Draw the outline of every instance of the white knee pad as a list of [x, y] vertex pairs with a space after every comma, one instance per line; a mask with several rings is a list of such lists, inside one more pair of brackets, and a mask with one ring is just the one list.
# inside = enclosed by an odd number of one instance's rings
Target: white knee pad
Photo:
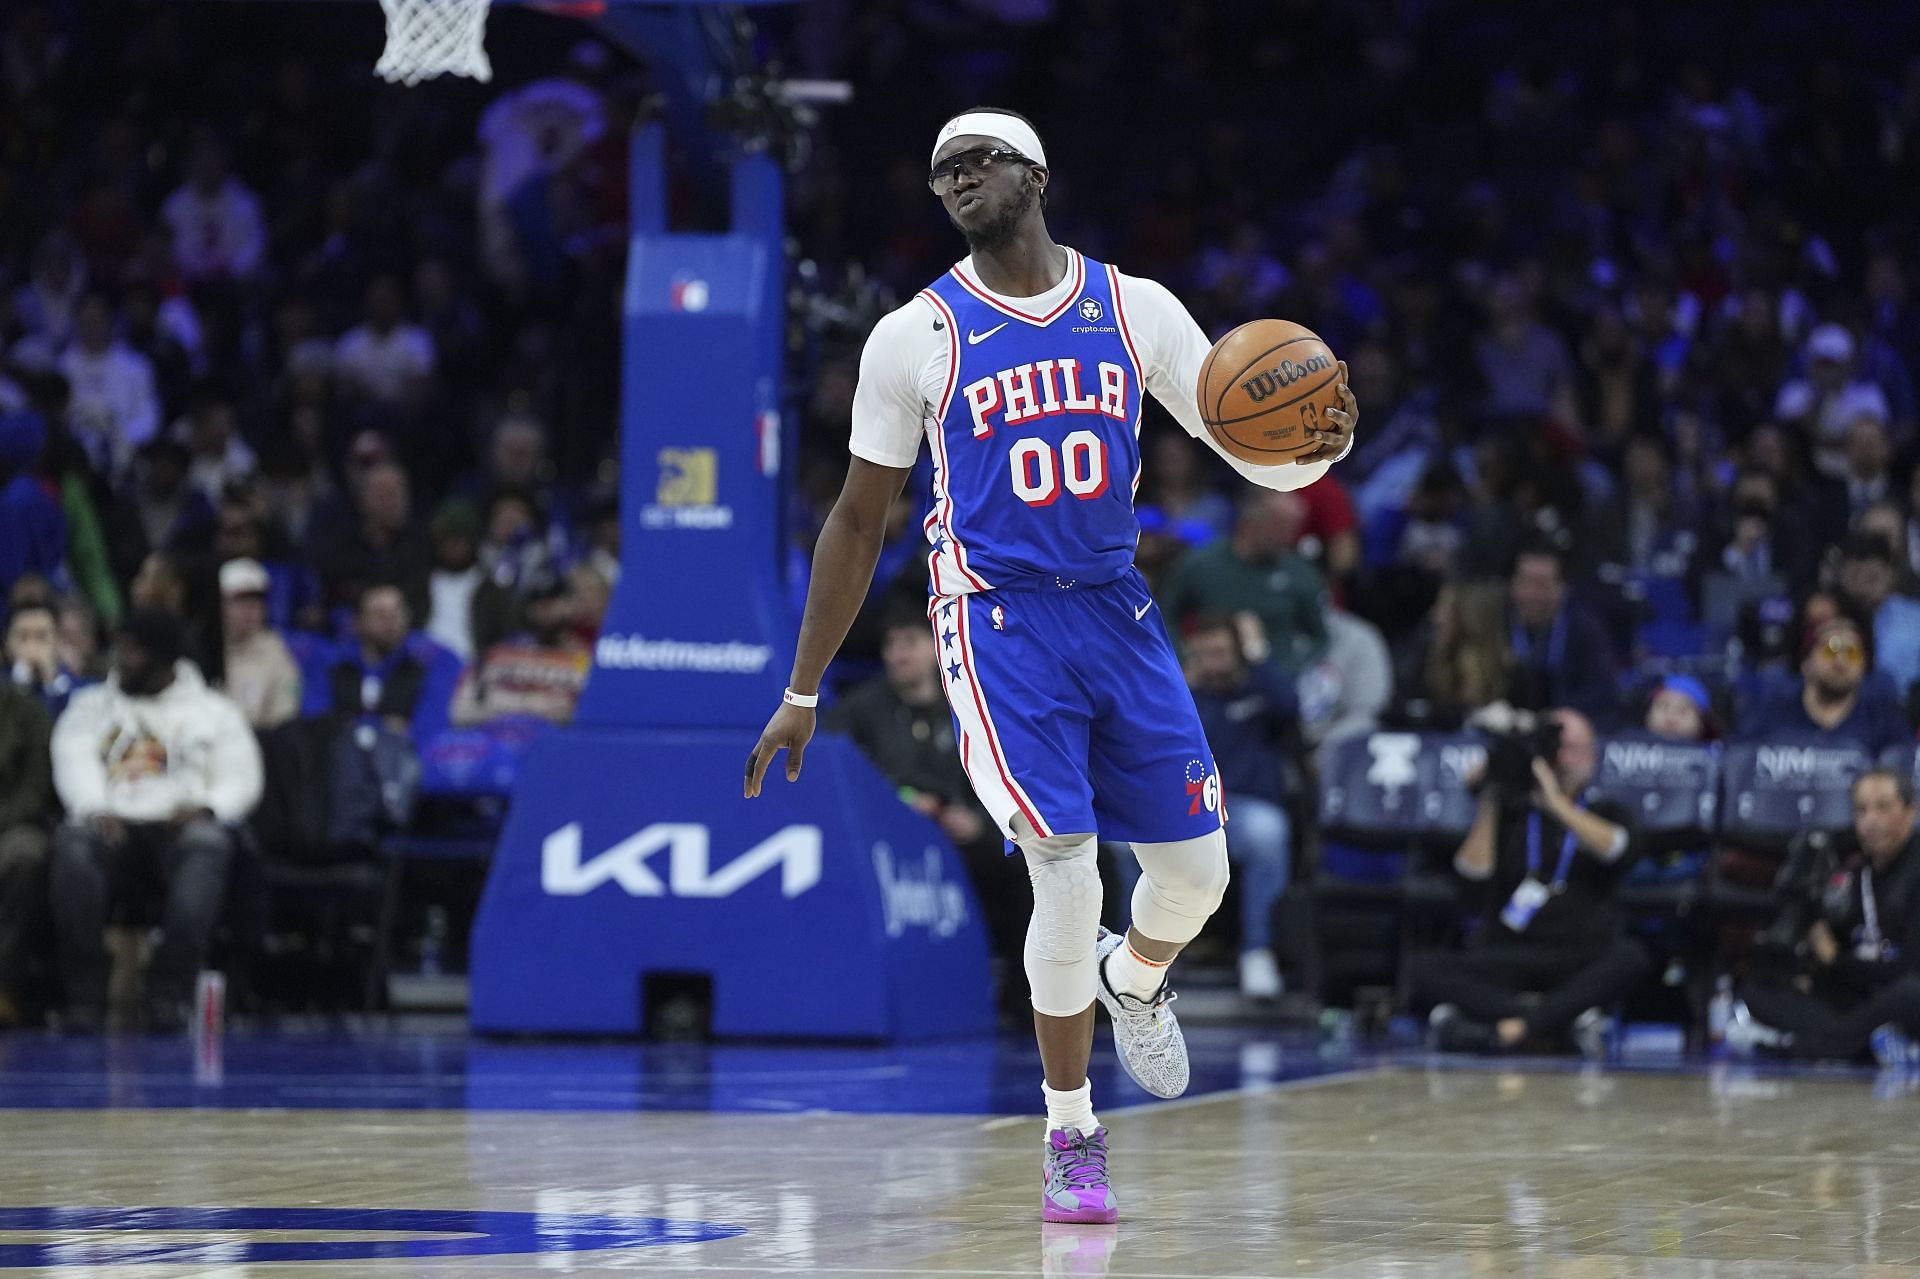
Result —
[[1019, 841], [1033, 886], [1034, 905], [1023, 954], [1033, 1008], [1044, 1015], [1063, 1017], [1078, 1015], [1094, 1002], [1097, 977], [1096, 948], [1102, 901], [1102, 889], [1096, 862], [1097, 839], [1091, 833], [1032, 838]]
[[1133, 851], [1143, 871], [1132, 897], [1132, 926], [1149, 939], [1183, 945], [1192, 941], [1221, 903], [1229, 878], [1229, 864], [1224, 829], [1218, 829], [1204, 836], [1171, 843], [1134, 843]]

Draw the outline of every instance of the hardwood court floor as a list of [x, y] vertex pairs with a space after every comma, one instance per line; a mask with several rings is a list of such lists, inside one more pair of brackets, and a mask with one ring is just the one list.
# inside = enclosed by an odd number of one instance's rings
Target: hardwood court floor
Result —
[[[0, 1231], [0, 1245], [67, 1243], [66, 1263], [6, 1271], [55, 1279], [360, 1279], [364, 1277], [647, 1273], [737, 1279], [753, 1276], [1087, 1276], [1230, 1279], [1246, 1276], [1867, 1276], [1920, 1275], [1920, 1131], [1912, 1082], [1859, 1077], [1767, 1077], [1736, 1069], [1658, 1074], [1427, 1066], [1417, 1059], [1327, 1078], [1108, 1111], [1124, 1219], [1117, 1228], [1042, 1228], [1037, 1219], [1039, 1121], [1018, 1116], [527, 1112], [468, 1110], [0, 1109], [0, 1204], [480, 1209], [661, 1218], [722, 1224], [744, 1232], [707, 1242], [572, 1253], [258, 1264], [215, 1250], [193, 1264], [118, 1266], [85, 1251], [86, 1232]], [[191, 1243], [202, 1235], [169, 1233], [148, 1242]], [[339, 1238], [281, 1231], [258, 1239]]]

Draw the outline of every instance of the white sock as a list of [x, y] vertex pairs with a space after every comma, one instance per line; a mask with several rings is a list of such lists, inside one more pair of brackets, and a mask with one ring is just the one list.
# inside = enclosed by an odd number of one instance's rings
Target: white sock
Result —
[[1131, 995], [1143, 1001], [1151, 999], [1159, 990], [1165, 979], [1169, 963], [1157, 963], [1145, 959], [1136, 952], [1129, 942], [1124, 942], [1106, 957], [1104, 970], [1107, 981], [1115, 992]]
[[1043, 1082], [1042, 1089], [1046, 1103], [1048, 1131], [1072, 1128], [1084, 1134], [1090, 1134], [1099, 1127], [1091, 1105], [1091, 1081], [1077, 1089], [1063, 1091], [1055, 1090]]

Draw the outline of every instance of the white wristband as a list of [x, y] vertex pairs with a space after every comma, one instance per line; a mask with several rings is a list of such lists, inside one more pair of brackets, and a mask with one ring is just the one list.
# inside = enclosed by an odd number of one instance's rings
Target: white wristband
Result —
[[809, 709], [817, 707], [820, 698], [817, 693], [810, 695], [798, 694], [789, 687], [783, 691], [783, 701], [788, 704]]

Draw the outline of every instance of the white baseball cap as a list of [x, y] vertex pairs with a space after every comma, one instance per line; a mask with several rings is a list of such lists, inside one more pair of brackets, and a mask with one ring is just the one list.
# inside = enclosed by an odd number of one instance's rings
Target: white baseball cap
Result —
[[265, 594], [269, 587], [269, 577], [264, 568], [256, 561], [250, 558], [238, 558], [227, 562], [220, 567], [219, 574], [220, 591], [223, 597], [244, 594]]

